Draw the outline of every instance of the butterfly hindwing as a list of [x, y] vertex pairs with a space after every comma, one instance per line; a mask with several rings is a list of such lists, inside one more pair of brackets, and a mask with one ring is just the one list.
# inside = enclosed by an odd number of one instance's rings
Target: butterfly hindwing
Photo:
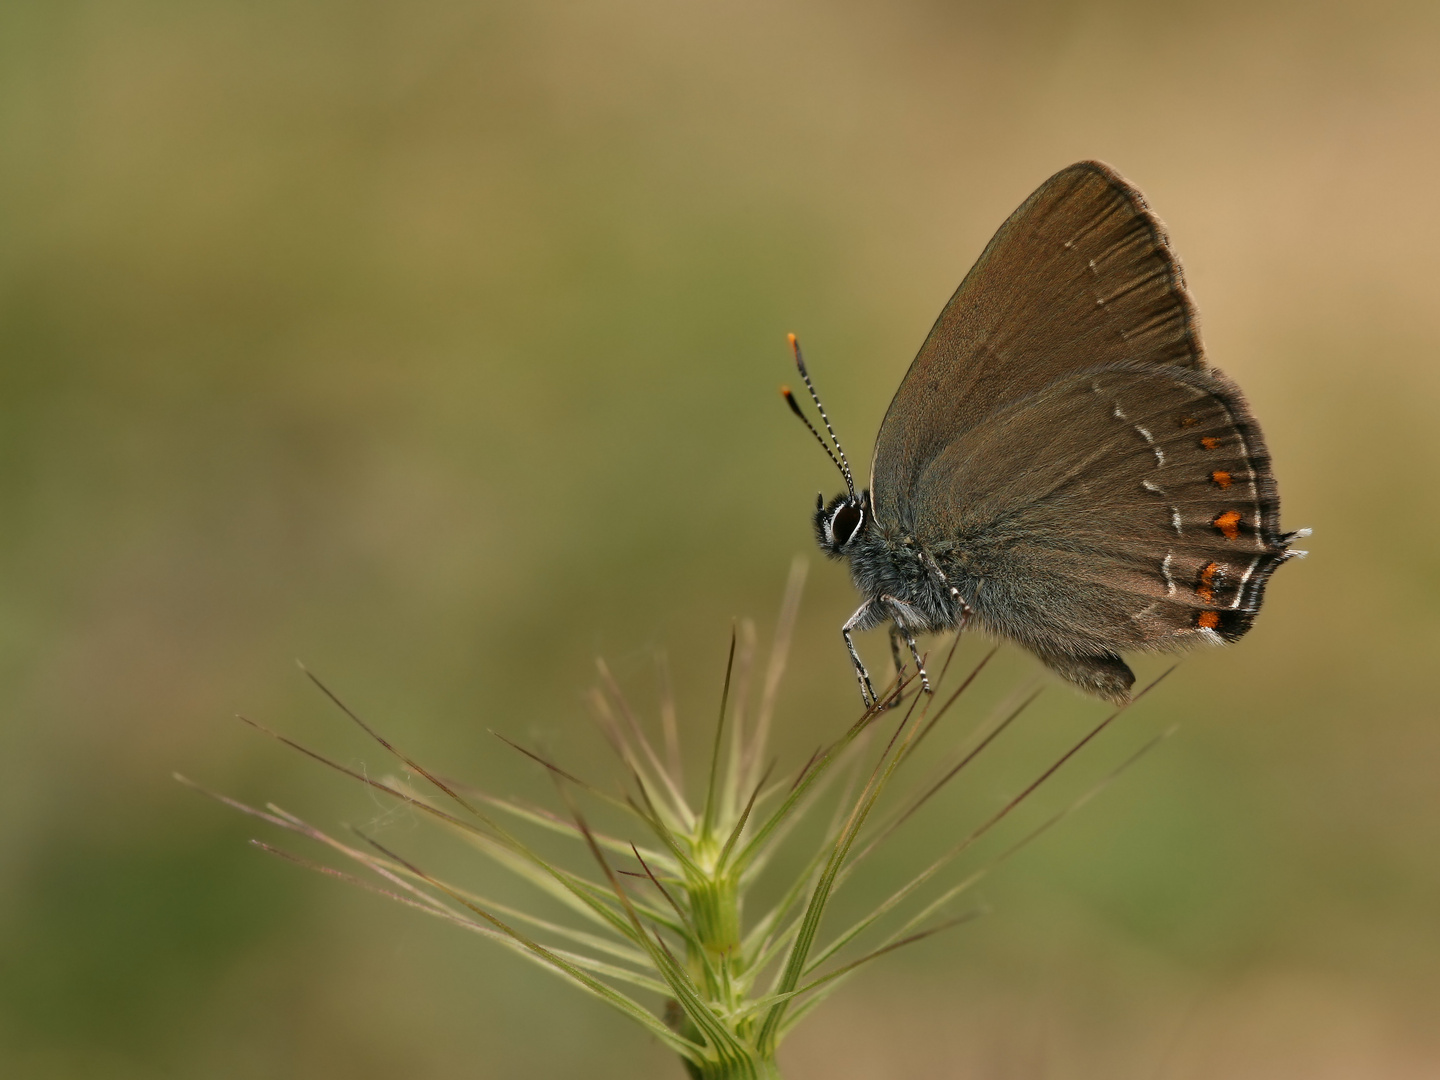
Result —
[[1278, 528], [1278, 499], [1268, 453], [1239, 389], [1216, 371], [1118, 364], [1070, 375], [997, 411], [952, 441], [932, 460], [915, 486], [912, 505], [926, 547], [942, 552], [983, 624], [1048, 658], [1104, 657], [1123, 650], [1179, 647], [1200, 640], [1234, 640], [1246, 632], [1258, 611], [1267, 577], [1292, 554]]

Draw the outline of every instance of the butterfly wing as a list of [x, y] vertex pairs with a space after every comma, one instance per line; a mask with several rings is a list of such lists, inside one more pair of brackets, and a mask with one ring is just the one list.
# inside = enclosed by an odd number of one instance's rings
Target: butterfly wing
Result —
[[871, 489], [878, 519], [910, 526], [908, 509], [922, 473], [952, 441], [1006, 403], [1022, 398], [1073, 372], [1114, 363], [1202, 370], [1204, 363], [1193, 306], [1160, 222], [1149, 212], [1141, 194], [1105, 164], [1084, 161], [1063, 170], [1042, 184], [1002, 225], [940, 315], [894, 397], [879, 432], [872, 467]]
[[1267, 578], [1294, 553], [1279, 530], [1279, 499], [1264, 440], [1238, 388], [1217, 371], [1130, 361], [1061, 376], [1040, 390], [998, 409], [952, 439], [929, 463], [914, 484], [914, 506], [926, 547], [940, 555], [983, 625], [1029, 648], [1063, 676], [1104, 697], [1124, 701], [1133, 678], [1117, 654], [1121, 650], [1183, 647], [1203, 640], [1234, 641], [1248, 630], [1260, 606]]

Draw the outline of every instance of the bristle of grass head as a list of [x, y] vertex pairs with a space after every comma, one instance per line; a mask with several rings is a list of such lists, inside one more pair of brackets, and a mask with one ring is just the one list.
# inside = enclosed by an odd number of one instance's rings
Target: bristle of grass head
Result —
[[[1086, 732], [980, 822], [957, 830], [954, 844], [837, 932], [825, 928], [831, 901], [871, 853], [1009, 738], [1040, 691], [1023, 686], [946, 750], [937, 751], [941, 721], [963, 709], [996, 650], [954, 664], [960, 636], [944, 651], [933, 693], [920, 693], [914, 671], [899, 671], [876, 705], [841, 720], [832, 741], [781, 770], [767, 748], [805, 577], [805, 562], [795, 560], [762, 671], [756, 628], [747, 619], [733, 627], [703, 768], [704, 788], [698, 805], [687, 795], [679, 718], [664, 656], [655, 659], [659, 688], [658, 743], [602, 659], [589, 701], [594, 718], [625, 779], [618, 791], [504, 736], [498, 739], [554, 782], [559, 810], [499, 796], [433, 772], [405, 753], [307, 669], [305, 674], [343, 714], [414, 779], [374, 778], [250, 720], [244, 722], [337, 773], [437, 823], [567, 914], [557, 919], [465, 890], [431, 873], [376, 837], [357, 831], [358, 843], [345, 842], [275, 806], [259, 810], [177, 776], [180, 781], [240, 812], [312, 843], [359, 869], [359, 876], [257, 840], [260, 850], [454, 924], [524, 956], [639, 1023], [681, 1058], [690, 1076], [709, 1080], [778, 1080], [775, 1053], [785, 1034], [840, 985], [884, 956], [978, 917], [984, 907], [954, 908], [977, 881], [1088, 802], [1164, 736], [1159, 736], [1092, 787], [1001, 850], [948, 881], [955, 864], [1113, 723], [1122, 707]], [[895, 781], [926, 741], [935, 763], [929, 780]], [[774, 900], [755, 911], [745, 905], [762, 879]], [[571, 842], [571, 857], [547, 855], [537, 841]], [[584, 807], [603, 812], [608, 829], [593, 826]]]

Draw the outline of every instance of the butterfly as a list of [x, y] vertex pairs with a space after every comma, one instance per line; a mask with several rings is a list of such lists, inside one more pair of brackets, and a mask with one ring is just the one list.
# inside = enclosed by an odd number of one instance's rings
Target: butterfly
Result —
[[1261, 430], [1237, 385], [1205, 361], [1194, 305], [1165, 232], [1138, 190], [1105, 164], [1086, 160], [1062, 170], [1043, 183], [1002, 225], [944, 308], [902, 381], [878, 431], [868, 489], [859, 489], [793, 336], [793, 357], [829, 436], [828, 444], [786, 387], [784, 397], [841, 471], [846, 490], [828, 502], [818, 495], [813, 527], [825, 554], [846, 561], [863, 602], [841, 629], [867, 708], [880, 703], [851, 635], [888, 623], [898, 678], [904, 641], [926, 692], [931, 688], [914, 636], [975, 625], [1032, 652], [1049, 669], [1086, 693], [1117, 703], [1128, 702], [1135, 676], [1120, 654], [1236, 641], [1252, 626], [1272, 573], [1300, 552], [1289, 545], [1310, 530], [1281, 533], [1278, 489]]

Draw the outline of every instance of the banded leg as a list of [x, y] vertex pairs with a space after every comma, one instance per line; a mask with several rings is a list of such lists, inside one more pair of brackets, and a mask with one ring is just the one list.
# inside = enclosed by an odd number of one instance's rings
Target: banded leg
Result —
[[842, 635], [852, 660], [862, 695], [862, 699], [867, 709], [873, 708], [878, 702], [870, 677], [855, 648], [851, 634], [856, 629], [867, 623], [871, 615], [871, 602], [867, 600], [842, 627]]
[[932, 694], [933, 690], [929, 682], [927, 673], [919, 653], [914, 637], [907, 631], [903, 631], [904, 637], [907, 644], [915, 661], [922, 686], [922, 690], [927, 694]]
[[914, 607], [895, 597], [883, 594], [875, 599], [888, 608], [892, 616], [891, 633], [892, 650], [896, 661], [897, 673], [901, 667], [898, 650], [895, 640], [896, 630], [905, 640], [915, 661], [922, 686], [923, 691], [928, 694], [933, 692], [916, 644], [912, 632], [901, 623], [901, 619], [907, 617], [914, 618], [916, 614]]
[[946, 588], [951, 598], [959, 607], [959, 614], [956, 626], [957, 632], [964, 629], [967, 624], [972, 613], [972, 609], [956, 587], [950, 584], [947, 576], [934, 558], [922, 549], [919, 554], [922, 564], [928, 562], [931, 570], [940, 584]]
[[959, 604], [960, 612], [956, 625], [957, 634], [966, 628], [974, 611], [955, 587], [951, 586], [949, 590], [952, 598]]

